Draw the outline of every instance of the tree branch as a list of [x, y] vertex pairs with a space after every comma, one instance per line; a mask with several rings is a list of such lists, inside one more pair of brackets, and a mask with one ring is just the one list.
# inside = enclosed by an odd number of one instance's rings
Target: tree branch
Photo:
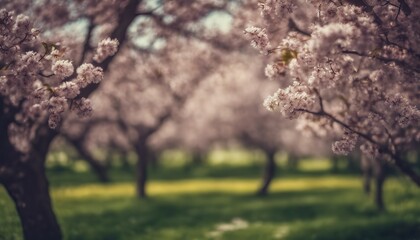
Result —
[[[126, 7], [121, 12], [118, 17], [118, 24], [112, 33], [110, 37], [119, 41], [119, 47], [116, 54], [107, 58], [98, 66], [104, 70], [102, 71], [107, 72], [110, 65], [117, 55], [121, 48], [124, 44], [127, 37], [127, 32], [129, 27], [133, 21], [137, 16], [137, 10], [138, 6], [143, 0], [130, 0]], [[95, 84], [91, 84], [85, 88], [81, 90], [81, 94], [77, 98], [87, 97], [95, 91], [99, 87], [100, 83]]]
[[95, 27], [95, 25], [92, 20], [92, 19], [89, 18], [88, 20], [89, 22], [86, 37], [83, 45], [83, 49], [79, 60], [78, 63], [78, 65], [81, 65], [84, 61], [86, 57], [87, 53], [87, 52], [91, 50], [90, 41], [92, 37], [92, 33]]
[[395, 153], [385, 144], [375, 141], [372, 137], [367, 134], [354, 129], [347, 124], [328, 113], [324, 111], [320, 111], [316, 112], [305, 109], [296, 109], [296, 111], [304, 112], [318, 116], [323, 116], [338, 124], [348, 130], [358, 135], [368, 141], [378, 146], [379, 152], [385, 154], [389, 155], [393, 160], [394, 165], [402, 172], [408, 176], [419, 188], [420, 186], [420, 175], [411, 168], [408, 163], [405, 162], [399, 155]]

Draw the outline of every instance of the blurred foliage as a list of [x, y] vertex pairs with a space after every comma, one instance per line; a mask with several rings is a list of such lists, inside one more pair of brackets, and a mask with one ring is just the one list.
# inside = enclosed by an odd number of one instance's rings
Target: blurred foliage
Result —
[[[150, 173], [152, 180], [148, 187], [150, 198], [143, 200], [136, 200], [133, 181], [135, 172], [116, 168], [112, 168], [111, 175], [114, 182], [109, 184], [97, 184], [95, 177], [90, 172], [64, 171], [49, 170], [54, 206], [66, 238], [79, 240], [88, 239], [114, 240], [123, 239], [163, 239], [216, 239], [265, 240], [274, 239], [297, 240], [376, 240], [418, 240], [420, 235], [420, 191], [406, 179], [393, 177], [386, 182], [384, 196], [389, 210], [384, 213], [376, 211], [371, 199], [362, 193], [360, 176], [352, 174], [331, 174], [331, 162], [320, 159], [307, 159], [301, 161], [297, 170], [293, 171], [288, 170], [282, 154], [278, 154], [277, 159], [280, 165], [276, 179], [270, 189], [270, 195], [262, 198], [254, 195], [260, 181], [262, 162], [252, 154], [248, 158], [253, 160], [247, 163], [228, 165], [221, 161], [217, 164], [211, 161], [221, 153], [211, 153], [208, 162], [192, 167], [183, 164], [167, 165], [164, 160], [156, 167], [151, 166]], [[2, 188], [0, 190], [0, 239], [21, 239], [20, 225], [12, 203]], [[235, 221], [245, 222], [241, 228], [234, 228]], [[242, 154], [232, 152], [229, 159]], [[180, 154], [182, 159], [189, 156]]]

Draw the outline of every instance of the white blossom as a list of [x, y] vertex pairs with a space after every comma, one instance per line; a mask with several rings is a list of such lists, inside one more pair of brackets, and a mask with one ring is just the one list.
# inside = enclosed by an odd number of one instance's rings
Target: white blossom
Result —
[[79, 86], [74, 82], [70, 81], [71, 82], [65, 82], [60, 85], [56, 90], [56, 93], [60, 96], [64, 97], [68, 99], [72, 99], [76, 97], [80, 92]]
[[244, 30], [245, 36], [249, 38], [251, 42], [251, 46], [252, 46], [257, 49], [262, 53], [266, 53], [268, 49], [270, 46], [269, 40], [266, 31], [266, 29], [252, 26], [247, 28]]
[[54, 63], [52, 66], [52, 70], [54, 73], [56, 75], [61, 78], [63, 78], [68, 77], [72, 75], [74, 71], [74, 68], [70, 60], [59, 60], [55, 62]]
[[72, 110], [74, 110], [80, 118], [81, 117], [87, 117], [91, 116], [93, 110], [91, 105], [91, 101], [90, 100], [85, 98], [81, 98], [81, 99], [74, 100], [73, 103]]
[[94, 67], [93, 65], [88, 63], [85, 63], [78, 67], [77, 70], [78, 77], [77, 75], [76, 83], [81, 87], [79, 88], [83, 88], [92, 83], [99, 83], [103, 78], [103, 73], [102, 69], [98, 67]]
[[105, 60], [108, 57], [113, 55], [117, 52], [119, 43], [118, 40], [114, 39], [107, 38], [98, 43], [98, 47], [93, 58], [96, 62], [101, 62]]

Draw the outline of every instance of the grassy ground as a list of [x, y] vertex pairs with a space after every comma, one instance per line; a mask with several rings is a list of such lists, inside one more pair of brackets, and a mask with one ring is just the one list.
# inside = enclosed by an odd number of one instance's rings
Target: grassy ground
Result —
[[[54, 206], [64, 233], [67, 239], [110, 239], [191, 240], [195, 239], [264, 240], [274, 239], [297, 240], [420, 240], [420, 191], [406, 180], [394, 177], [387, 181], [385, 195], [388, 210], [384, 213], [377, 212], [370, 199], [362, 193], [360, 178], [350, 174], [328, 174], [326, 162], [308, 162], [303, 164], [299, 171], [292, 173], [280, 170], [278, 177], [272, 185], [270, 195], [263, 198], [254, 196], [254, 192], [259, 184], [260, 165], [238, 166], [205, 166], [194, 168], [167, 168], [152, 170], [152, 180], [148, 188], [150, 195], [149, 199], [139, 200], [135, 198], [132, 173], [113, 172], [115, 183], [104, 185], [96, 183], [94, 177], [88, 173], [50, 173]], [[21, 239], [21, 232], [18, 219], [10, 200], [0, 187], [0, 239]]]

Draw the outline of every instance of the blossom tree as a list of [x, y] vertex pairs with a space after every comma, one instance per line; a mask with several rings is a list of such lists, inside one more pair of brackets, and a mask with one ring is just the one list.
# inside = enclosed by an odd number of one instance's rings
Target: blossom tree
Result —
[[[106, 63], [101, 65], [99, 59], [96, 64], [79, 62], [76, 69], [63, 48], [54, 44], [42, 41], [40, 31], [33, 27], [33, 23], [29, 17], [21, 14], [16, 16], [12, 10], [0, 9], [1, 44], [0, 61], [2, 66], [0, 77], [0, 125], [2, 133], [0, 143], [0, 180], [16, 204], [17, 211], [21, 217], [25, 238], [30, 239], [38, 239], [42, 236], [53, 239], [61, 239], [61, 233], [51, 207], [51, 202], [48, 191], [48, 186], [44, 170], [44, 164], [49, 145], [56, 134], [56, 129], [67, 110], [75, 111], [81, 116], [89, 115], [92, 109], [87, 94], [83, 92], [87, 87], [100, 82], [103, 77], [103, 72], [107, 67]], [[96, 55], [104, 59], [116, 54], [118, 41], [107, 39], [102, 41], [96, 50]], [[100, 51], [104, 47], [109, 47], [107, 51]]]
[[[263, 196], [267, 195], [270, 184], [274, 178], [277, 167], [275, 157], [279, 151], [287, 152], [288, 157], [308, 155], [324, 155], [329, 154], [322, 141], [316, 141], [315, 138], [301, 133], [297, 131], [295, 123], [279, 115], [274, 115], [266, 111], [260, 103], [265, 95], [274, 89], [278, 87], [278, 83], [273, 82], [263, 81], [262, 69], [262, 60], [260, 64], [254, 62], [253, 67], [248, 66], [248, 60], [253, 54], [250, 53], [246, 54], [238, 54], [232, 57], [231, 65], [226, 68], [231, 70], [223, 75], [225, 85], [220, 85], [221, 89], [211, 91], [221, 94], [213, 97], [223, 99], [223, 104], [215, 109], [225, 109], [226, 113], [224, 116], [217, 115], [214, 117], [232, 130], [223, 132], [231, 133], [229, 137], [244, 146], [250, 148], [255, 148], [264, 152], [266, 161], [263, 173], [263, 181], [256, 194]], [[227, 96], [234, 91], [235, 95], [223, 98], [223, 96]]]
[[[275, 155], [280, 150], [296, 156], [328, 154], [327, 149], [322, 141], [314, 141], [316, 138], [301, 134], [295, 129], [296, 124], [280, 115], [274, 115], [265, 110], [261, 103], [265, 95], [277, 88], [279, 84], [272, 82], [264, 81], [262, 60], [259, 64], [255, 61], [251, 67], [248, 60], [256, 54], [245, 49], [241, 52], [233, 52], [225, 57], [223, 66], [197, 89], [186, 105], [172, 121], [161, 129], [153, 138], [151, 142], [159, 147], [166, 146], [172, 146], [192, 151], [205, 151], [215, 146], [225, 146], [240, 145], [245, 147], [262, 151], [266, 159], [261, 186], [256, 193], [260, 195], [267, 195], [270, 184], [275, 176], [276, 167]], [[204, 104], [206, 108], [202, 108]]]
[[[179, 35], [167, 38], [164, 46], [151, 52], [136, 48], [122, 50], [126, 52], [115, 63], [117, 69], [127, 69], [127, 74], [122, 75], [119, 71], [112, 71], [92, 98], [92, 102], [96, 110], [92, 117], [82, 122], [75, 116], [68, 118], [61, 130], [63, 135], [78, 149], [81, 156], [88, 157], [94, 148], [105, 149], [111, 146], [126, 150], [131, 148], [137, 155], [137, 192], [139, 197], [146, 197], [147, 167], [154, 154], [154, 148], [149, 140], [170, 120], [179, 115], [185, 104], [189, 103], [191, 97], [205, 80], [207, 75], [212, 75], [220, 64], [221, 51], [219, 47], [212, 48], [213, 43], [209, 44], [197, 38], [189, 39]], [[177, 68], [167, 68], [176, 64]], [[193, 47], [195, 51], [189, 51]]]
[[420, 139], [419, 124], [418, 96], [420, 60], [419, 39], [420, 26], [418, 20], [420, 14], [418, 1], [409, 0], [387, 1], [354, 0], [336, 1], [305, 1], [267, 0], [258, 2], [262, 18], [256, 23], [260, 26], [249, 26], [245, 31], [253, 46], [266, 55], [270, 62], [265, 71], [268, 78], [280, 81], [286, 85], [264, 100], [264, 105], [271, 111], [278, 111], [290, 118], [300, 118], [317, 124], [319, 128], [333, 130], [341, 139], [333, 143], [332, 150], [338, 154], [347, 154], [359, 145], [363, 154], [371, 158], [389, 161], [416, 184], [420, 186], [420, 178], [418, 173], [404, 157], [408, 150], [418, 145]]

